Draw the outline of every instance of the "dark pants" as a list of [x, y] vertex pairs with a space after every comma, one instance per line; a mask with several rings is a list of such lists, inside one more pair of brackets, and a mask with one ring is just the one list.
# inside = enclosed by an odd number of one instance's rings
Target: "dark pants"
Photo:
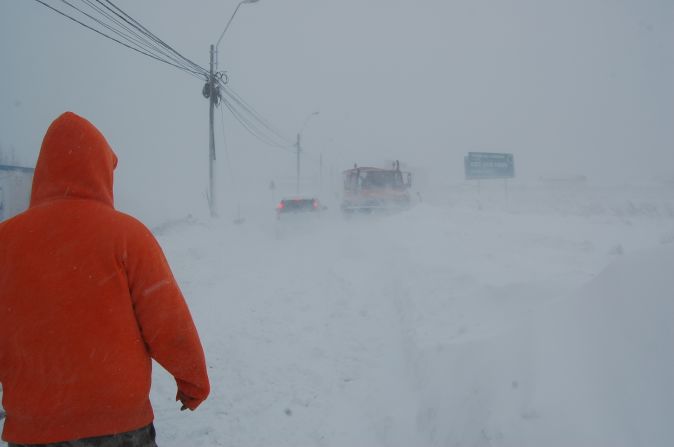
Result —
[[45, 444], [17, 444], [9, 443], [8, 447], [157, 447], [155, 440], [155, 430], [153, 424], [152, 424], [137, 430], [111, 435], [100, 436], [76, 440]]

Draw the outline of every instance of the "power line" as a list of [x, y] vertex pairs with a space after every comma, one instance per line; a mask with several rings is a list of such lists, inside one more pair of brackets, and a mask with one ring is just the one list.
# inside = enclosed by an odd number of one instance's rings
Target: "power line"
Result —
[[[50, 5], [41, 0], [35, 0], [36, 2], [69, 19], [88, 29], [132, 50], [156, 60], [175, 67], [179, 69], [192, 74], [200, 78], [203, 78], [206, 71], [202, 68], [203, 72], [174, 63], [170, 61], [128, 44], [93, 27]], [[76, 9], [78, 9], [68, 3], [65, 0], [61, 0], [65, 3]]]
[[[117, 35], [121, 38], [126, 40], [131, 43], [142, 47], [144, 43], [141, 39], [132, 37], [119, 31], [119, 30], [97, 18], [96, 18], [77, 7], [72, 4], [66, 0], [61, 0], [61, 2], [97, 23], [101, 25], [105, 28]], [[86, 0], [82, 0], [95, 10], [97, 8]]]
[[[109, 0], [105, 1], [121, 15], [115, 13], [132, 26], [137, 29], [163, 47], [175, 54], [195, 69], [205, 74], [209, 74], [207, 70], [182, 55], [169, 45], [155, 35], [124, 11]], [[101, 0], [96, 0], [97, 2], [102, 4]]]
[[264, 134], [264, 132], [257, 127], [251, 119], [247, 117], [239, 110], [226, 98], [222, 98], [222, 102], [230, 111], [235, 118], [249, 133], [260, 141], [266, 144], [266, 145], [282, 149], [292, 153], [294, 152], [290, 149], [293, 145], [287, 145], [281, 144], [273, 140], [273, 137]]
[[223, 100], [223, 102], [237, 120], [249, 133], [260, 141], [269, 146], [285, 150], [293, 154], [292, 146], [281, 144], [273, 140], [273, 138], [265, 134], [256, 127], [253, 121], [244, 115], [238, 110], [227, 100]]
[[[166, 57], [170, 59], [179, 65], [189, 68], [180, 58], [170, 53], [169, 51], [162, 48], [148, 39], [146, 35], [132, 26], [127, 25], [128, 21], [123, 17], [118, 14], [109, 7], [98, 0], [95, 2], [91, 0], [81, 0], [85, 3], [92, 9], [96, 11], [113, 23], [130, 34], [119, 33], [119, 30], [115, 30], [124, 37], [139, 46], [144, 47], [150, 52]], [[95, 5], [97, 2], [100, 6]]]
[[[267, 145], [285, 150], [290, 153], [296, 154], [296, 143], [292, 142], [275, 128], [239, 95], [221, 81], [220, 89], [227, 97], [220, 96], [221, 100], [230, 111], [237, 121], [253, 136], [262, 142]], [[321, 161], [305, 149], [301, 151], [305, 157], [317, 164]]]
[[[200, 73], [205, 77], [208, 73], [205, 69], [185, 57], [160, 39], [150, 31], [110, 1], [106, 4], [100, 0], [95, 1], [110, 12], [108, 14], [100, 8], [92, 4], [91, 0], [81, 0], [88, 4], [91, 8], [96, 10], [103, 14], [116, 24], [137, 36], [148, 51], [158, 53], [171, 59], [179, 65]], [[110, 15], [110, 13], [129, 25], [131, 29]]]
[[243, 100], [243, 98], [223, 83], [221, 83], [221, 90], [248, 114], [253, 117], [265, 128], [278, 139], [283, 142], [286, 147], [294, 146], [295, 143], [290, 139], [285, 136], [275, 128], [251, 106]]
[[218, 80], [219, 88], [219, 92], [224, 92], [225, 96], [220, 95], [219, 97], [232, 112], [239, 122], [245, 121], [247, 130], [266, 144], [280, 148], [287, 149], [294, 146], [294, 144], [270, 124], [251, 106], [247, 103], [221, 80]]

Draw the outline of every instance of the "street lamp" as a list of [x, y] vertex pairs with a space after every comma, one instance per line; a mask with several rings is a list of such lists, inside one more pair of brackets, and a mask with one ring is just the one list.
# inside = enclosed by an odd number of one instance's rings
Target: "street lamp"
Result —
[[246, 4], [255, 3], [260, 0], [242, 0], [237, 6], [234, 11], [227, 24], [220, 36], [215, 46], [216, 60], [215, 65], [217, 70], [218, 60], [218, 48], [221, 41], [229, 27], [233, 19], [241, 5]]
[[296, 193], [299, 194], [300, 190], [300, 164], [301, 142], [301, 134], [311, 118], [320, 114], [317, 110], [307, 116], [300, 130], [297, 134], [296, 148], [297, 168], [297, 174]]
[[210, 44], [210, 70], [208, 79], [203, 89], [203, 95], [209, 99], [209, 193], [208, 197], [209, 207], [211, 217], [217, 217], [216, 207], [214, 181], [215, 142], [214, 137], [214, 110], [220, 99], [220, 93], [216, 71], [217, 71], [217, 49], [239, 8], [242, 4], [255, 3], [259, 0], [242, 0], [236, 7], [225, 28], [221, 34], [215, 46]]

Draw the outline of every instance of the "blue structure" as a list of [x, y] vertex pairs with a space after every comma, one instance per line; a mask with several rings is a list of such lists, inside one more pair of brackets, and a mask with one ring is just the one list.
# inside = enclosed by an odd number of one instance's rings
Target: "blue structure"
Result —
[[34, 169], [30, 168], [0, 164], [0, 221], [7, 219], [27, 209], [29, 204]]
[[466, 180], [477, 179], [497, 179], [501, 178], [506, 179], [515, 177], [514, 161], [514, 154], [506, 153], [470, 152], [464, 159]]

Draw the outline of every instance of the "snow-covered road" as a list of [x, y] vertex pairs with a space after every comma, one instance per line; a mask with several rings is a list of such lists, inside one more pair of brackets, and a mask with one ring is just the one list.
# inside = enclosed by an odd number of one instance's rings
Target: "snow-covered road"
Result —
[[[550, 382], [559, 374], [548, 369], [566, 358], [578, 359], [574, 345], [566, 342], [555, 324], [577, 337], [575, 315], [581, 289], [611, 263], [647, 248], [665, 251], [642, 260], [644, 270], [672, 259], [674, 227], [671, 200], [666, 194], [646, 203], [630, 201], [617, 193], [592, 197], [567, 190], [556, 204], [536, 190], [518, 191], [508, 209], [467, 200], [461, 191], [449, 200], [421, 204], [406, 213], [344, 220], [329, 213], [319, 220], [289, 223], [275, 229], [273, 219], [253, 220], [240, 227], [221, 221], [180, 223], [158, 234], [192, 308], [205, 345], [213, 386], [212, 397], [194, 414], [179, 413], [173, 399], [173, 382], [157, 369], [153, 394], [160, 445], [321, 446], [444, 446], [603, 445], [603, 441], [625, 440], [624, 445], [638, 445], [624, 431], [639, 432], [642, 426], [609, 426], [588, 425], [569, 413], [573, 408], [602, 410], [605, 402], [595, 396], [576, 396], [573, 391], [588, 386], [582, 371], [571, 366], [557, 388]], [[660, 296], [674, 291], [671, 279], [655, 291], [654, 300], [668, 312], [672, 304]], [[663, 424], [656, 441], [674, 440], [672, 429]], [[671, 368], [672, 349], [659, 360], [655, 368]], [[618, 395], [624, 392], [624, 380], [608, 381]], [[600, 305], [610, 305], [611, 297], [600, 296], [605, 283], [598, 285]], [[597, 327], [613, 327], [598, 314]], [[672, 321], [664, 322], [664, 334], [672, 334]], [[566, 319], [556, 324], [555, 305]], [[626, 305], [625, 312], [634, 312], [634, 306]]]
[[645, 189], [512, 188], [506, 205], [499, 195], [458, 188], [397, 215], [343, 219], [332, 210], [316, 220], [277, 223], [267, 212], [236, 226], [227, 219], [201, 221], [192, 218], [155, 229], [189, 303], [205, 346], [213, 394], [196, 412], [180, 412], [174, 399], [175, 383], [160, 367], [155, 366], [152, 397], [160, 446], [401, 446], [673, 446], [674, 428], [667, 418], [674, 414], [674, 328], [674, 197], [672, 184]]

